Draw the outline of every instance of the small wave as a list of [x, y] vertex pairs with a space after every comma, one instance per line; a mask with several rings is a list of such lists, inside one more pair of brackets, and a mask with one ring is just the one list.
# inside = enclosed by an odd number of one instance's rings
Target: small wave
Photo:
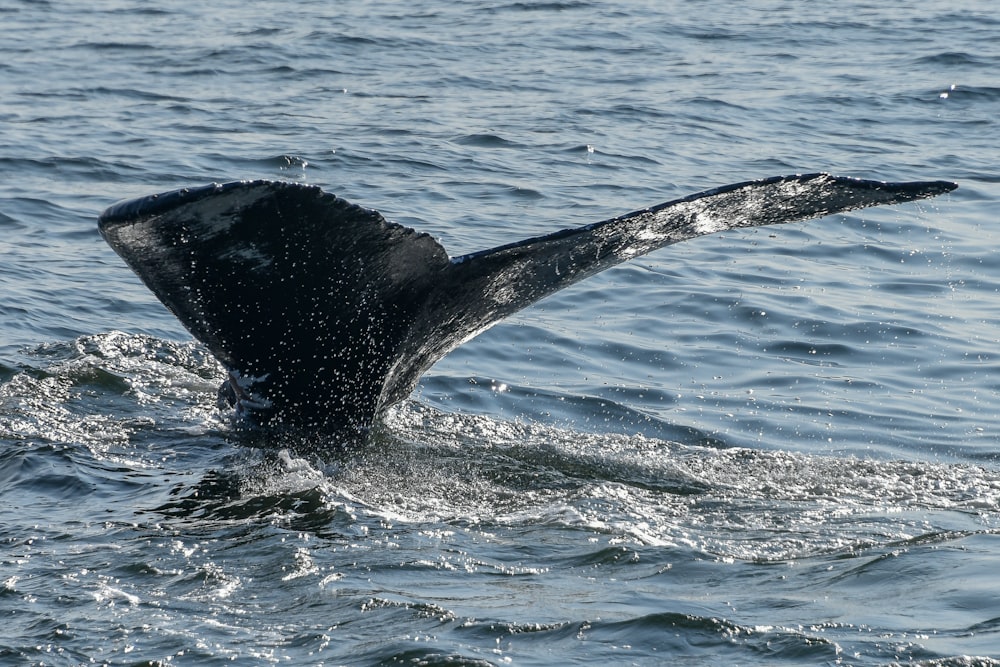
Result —
[[315, 30], [305, 35], [301, 40], [306, 43], [311, 42], [316, 42], [322, 44], [324, 48], [337, 48], [341, 47], [356, 48], [361, 48], [377, 46], [384, 46], [380, 40], [372, 37], [368, 37], [357, 34], [346, 34], [323, 29]]
[[19, 220], [0, 211], [0, 227], [5, 228], [8, 230], [15, 230], [20, 231], [26, 228], [25, 224]]
[[497, 134], [483, 133], [462, 135], [453, 139], [454, 143], [485, 148], [516, 148], [521, 147], [520, 143], [505, 138]]
[[968, 66], [972, 66], [979, 67], [987, 64], [981, 58], [966, 52], [960, 51], [949, 51], [920, 57], [914, 60], [914, 65], [923, 66], [927, 65], [953, 67]]
[[304, 171], [310, 166], [310, 162], [306, 158], [296, 155], [283, 154], [279, 155], [245, 161], [251, 165], [258, 165], [281, 171], [290, 170], [300, 170]]
[[950, 87], [938, 95], [939, 98], [955, 102], [966, 100], [973, 101], [993, 102], [1000, 99], [1000, 87], [996, 86], [971, 86], [958, 84]]
[[[109, 181], [114, 182], [120, 179], [121, 175], [132, 168], [121, 163], [88, 156], [60, 156], [56, 157], [33, 158], [27, 157], [17, 159], [0, 157], [0, 168], [7, 170], [15, 170], [19, 173], [28, 174], [35, 172], [42, 172], [50, 176], [56, 172], [63, 176], [70, 174], [89, 182], [97, 181], [102, 182]], [[42, 200], [34, 200], [33, 203], [51, 208], [58, 208], [57, 204]], [[63, 219], [67, 214], [62, 210]], [[21, 201], [33, 201], [22, 199]]]
[[580, 632], [586, 640], [622, 644], [641, 649], [648, 654], [661, 653], [665, 655], [683, 654], [693, 644], [701, 647], [714, 645], [731, 653], [735, 662], [746, 649], [765, 652], [775, 660], [793, 657], [798, 662], [817, 664], [836, 661], [841, 651], [835, 642], [795, 628], [746, 626], [721, 618], [692, 614], [670, 613], [654, 613], [636, 618], [614, 622], [595, 621], [586, 623]]
[[578, 9], [588, 8], [592, 6], [592, 2], [578, 2], [564, 1], [562, 2], [534, 2], [530, 3], [522, 2], [515, 2], [493, 8], [489, 11], [507, 11], [530, 12], [557, 12]]
[[158, 50], [157, 45], [139, 42], [103, 41], [101, 42], [83, 42], [72, 45], [68, 48], [75, 49], [84, 49], [97, 51], [103, 54], [110, 52], [124, 52], [128, 53], [141, 52], [152, 52]]

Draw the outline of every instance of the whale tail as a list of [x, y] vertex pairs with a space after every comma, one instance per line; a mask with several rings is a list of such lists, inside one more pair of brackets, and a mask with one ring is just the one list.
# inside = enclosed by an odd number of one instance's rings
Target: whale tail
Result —
[[384, 408], [407, 397], [423, 372], [451, 350], [502, 319], [560, 289], [624, 261], [680, 241], [729, 229], [789, 223], [870, 206], [895, 204], [944, 194], [957, 186], [947, 182], [888, 183], [808, 173], [727, 185], [605, 221], [453, 258], [430, 236], [386, 221], [378, 212], [351, 204], [314, 186], [270, 181], [237, 182], [184, 189], [115, 204], [98, 219], [102, 236], [197, 339], [204, 343], [230, 373], [223, 395], [242, 412], [261, 424], [284, 424], [332, 431], [353, 440], [363, 436]]

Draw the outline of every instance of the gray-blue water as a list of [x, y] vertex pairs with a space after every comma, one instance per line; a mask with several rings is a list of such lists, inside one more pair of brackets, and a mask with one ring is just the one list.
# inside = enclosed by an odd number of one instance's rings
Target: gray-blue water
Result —
[[[990, 0], [806, 3], [779, 1], [345, 2], [0, 0], [0, 660], [3, 664], [644, 665], [1000, 665], [1000, 252], [1000, 18]], [[930, 202], [697, 239], [609, 271], [542, 302], [463, 346], [432, 369], [410, 401], [392, 411], [367, 449], [319, 460], [251, 446], [213, 405], [221, 370], [98, 237], [95, 215], [118, 199], [214, 181], [265, 178], [309, 182], [436, 236], [453, 255], [602, 219], [714, 186], [758, 177], [821, 170], [871, 179], [953, 179], [961, 189]]]

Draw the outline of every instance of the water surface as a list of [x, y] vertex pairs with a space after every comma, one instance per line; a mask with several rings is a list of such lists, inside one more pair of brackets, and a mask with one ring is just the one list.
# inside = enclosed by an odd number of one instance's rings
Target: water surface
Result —
[[[923, 3], [521, 2], [214, 3], [0, 1], [0, 498], [0, 660], [12, 664], [381, 664], [1000, 665], [1000, 505], [997, 287], [1000, 23], [990, 2]], [[370, 448], [346, 454], [303, 457], [291, 445], [238, 434], [213, 402], [223, 372], [97, 236], [96, 215], [115, 200], [213, 181], [263, 177], [312, 183], [435, 236], [455, 255], [606, 218], [725, 183], [812, 170], [888, 180], [949, 179], [961, 189], [931, 202], [697, 239], [616, 268], [550, 298], [468, 343], [432, 368], [411, 399], [388, 414]]]

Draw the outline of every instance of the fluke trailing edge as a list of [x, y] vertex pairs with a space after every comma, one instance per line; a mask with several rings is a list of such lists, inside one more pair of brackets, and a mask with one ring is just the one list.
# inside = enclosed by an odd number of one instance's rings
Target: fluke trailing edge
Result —
[[364, 436], [382, 410], [408, 396], [423, 372], [452, 349], [511, 314], [563, 288], [624, 261], [680, 241], [729, 229], [788, 223], [866, 207], [900, 203], [944, 194], [957, 186], [947, 181], [888, 183], [817, 174], [778, 177], [724, 186], [605, 221], [454, 258], [429, 236], [387, 221], [376, 211], [359, 207], [313, 186], [269, 181], [238, 182], [185, 189], [119, 203], [103, 212], [98, 223], [103, 237], [198, 340], [204, 343], [230, 373], [221, 393], [238, 411], [260, 424], [284, 424], [332, 431], [352, 441]]

